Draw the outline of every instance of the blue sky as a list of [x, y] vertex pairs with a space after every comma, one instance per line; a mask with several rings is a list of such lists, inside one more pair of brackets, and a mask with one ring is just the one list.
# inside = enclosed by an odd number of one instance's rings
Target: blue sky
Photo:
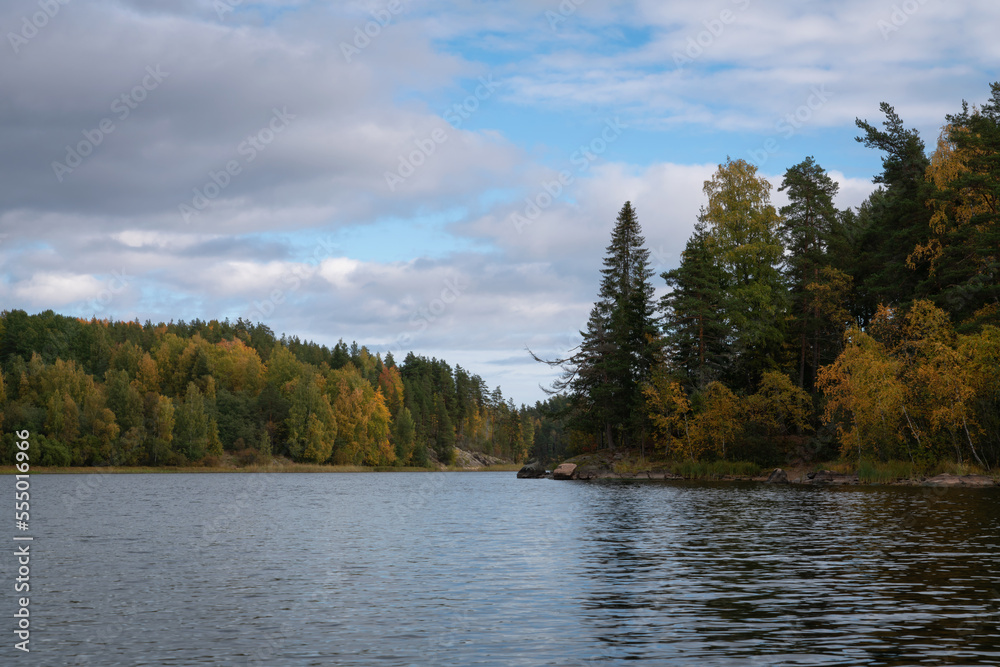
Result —
[[[574, 346], [596, 293], [601, 261], [617, 211], [629, 199], [638, 211], [657, 272], [675, 267], [702, 203], [702, 184], [727, 156], [754, 161], [776, 189], [785, 170], [811, 154], [841, 185], [838, 206], [858, 206], [870, 192], [881, 156], [855, 142], [855, 117], [880, 122], [879, 102], [888, 101], [932, 150], [946, 113], [985, 99], [1000, 62], [999, 10], [994, 2], [774, 2], [743, 0], [700, 3], [576, 0], [557, 2], [340, 2], [200, 0], [123, 0], [60, 5], [46, 15], [37, 0], [11, 0], [0, 9], [0, 84], [6, 92], [0, 111], [0, 298], [4, 308], [155, 321], [253, 316], [275, 330], [328, 344], [353, 339], [375, 350], [439, 356], [470, 369], [520, 403], [538, 400], [553, 371], [532, 362], [524, 348], [555, 356]], [[530, 225], [515, 223], [533, 204], [542, 204]]]

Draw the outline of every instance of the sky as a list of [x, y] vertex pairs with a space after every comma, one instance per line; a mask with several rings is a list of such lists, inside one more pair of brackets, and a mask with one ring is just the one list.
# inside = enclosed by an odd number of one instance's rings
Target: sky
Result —
[[871, 192], [882, 156], [857, 142], [856, 117], [880, 124], [883, 100], [933, 148], [946, 114], [986, 100], [1000, 60], [1000, 6], [994, 0], [790, 2], [739, 0], [702, 2], [563, 0], [310, 2], [303, 0], [6, 0], [0, 14], [0, 308], [139, 321], [251, 319], [283, 333], [333, 346], [341, 338], [402, 359], [408, 351], [461, 365], [521, 404], [542, 400], [557, 371], [532, 361], [527, 351], [559, 357], [575, 346], [597, 294], [602, 262], [617, 213], [628, 200], [637, 211], [656, 274], [675, 267], [704, 202], [703, 184], [728, 157], [752, 161], [773, 186], [778, 207], [783, 171], [811, 155], [840, 185], [838, 207], [859, 206]]

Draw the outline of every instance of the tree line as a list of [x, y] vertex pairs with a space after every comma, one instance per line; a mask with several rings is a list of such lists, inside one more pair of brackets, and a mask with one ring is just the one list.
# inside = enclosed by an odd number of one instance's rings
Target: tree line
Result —
[[453, 463], [456, 446], [519, 462], [533, 446], [537, 417], [462, 367], [408, 353], [399, 365], [389, 352], [383, 357], [362, 346], [340, 342], [331, 348], [294, 337], [277, 338], [267, 325], [240, 320], [151, 323], [75, 319], [47, 311], [33, 316], [20, 309], [0, 312], [0, 463], [13, 463], [13, 430], [28, 429], [39, 451], [37, 464], [58, 466], [218, 464], [227, 451], [243, 463], [264, 463], [276, 455], [303, 463], [384, 466], [428, 466], [434, 461]]
[[564, 371], [551, 389], [565, 402], [544, 407], [565, 425], [562, 454], [603, 447], [660, 450], [688, 459], [740, 459], [768, 463], [791, 459], [907, 460], [924, 465], [947, 459], [988, 469], [1000, 465], [1000, 83], [994, 82], [988, 102], [948, 115], [935, 148], [929, 155], [918, 131], [906, 127], [891, 105], [880, 105], [885, 118], [879, 126], [857, 118], [858, 142], [881, 152], [883, 170], [873, 178], [878, 187], [860, 207], [838, 210], [833, 203], [839, 186], [811, 156], [787, 169], [778, 188], [789, 200], [780, 210], [771, 203], [772, 185], [744, 160], [727, 159], [704, 185], [705, 200], [677, 268], [660, 274], [668, 293], [658, 301], [636, 212], [629, 201], [620, 210], [605, 257], [600, 291], [578, 346], [568, 358], [543, 361]]

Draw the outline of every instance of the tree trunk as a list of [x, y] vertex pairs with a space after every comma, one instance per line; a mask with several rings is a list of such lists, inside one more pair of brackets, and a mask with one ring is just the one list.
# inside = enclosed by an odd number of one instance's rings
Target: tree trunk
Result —
[[805, 375], [806, 347], [806, 333], [804, 327], [801, 333], [800, 373], [799, 376], [799, 387], [804, 389]]

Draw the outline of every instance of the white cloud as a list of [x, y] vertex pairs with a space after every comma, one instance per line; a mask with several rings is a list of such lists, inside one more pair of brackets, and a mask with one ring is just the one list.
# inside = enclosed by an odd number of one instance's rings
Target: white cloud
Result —
[[[391, 347], [399, 344], [464, 365], [520, 400], [541, 397], [534, 384], [555, 374], [529, 361], [523, 347], [558, 356], [571, 347], [596, 295], [602, 257], [617, 213], [626, 199], [636, 207], [657, 272], [676, 266], [703, 202], [702, 185], [728, 150], [694, 143], [732, 141], [731, 155], [741, 158], [775, 132], [775, 122], [806, 104], [816, 85], [831, 91], [787, 150], [817, 137], [820, 161], [841, 185], [837, 206], [858, 206], [874, 186], [852, 166], [856, 115], [879, 123], [878, 101], [886, 100], [932, 144], [945, 114], [984, 97], [1000, 47], [993, 33], [1000, 11], [995, 2], [927, 3], [884, 39], [877, 23], [892, 13], [894, 4], [739, 2], [700, 4], [644, 0], [585, 3], [553, 28], [544, 14], [559, 4], [516, 0], [493, 12], [474, 0], [412, 3], [348, 63], [339, 46], [370, 18], [368, 3], [254, 2], [220, 18], [209, 1], [71, 3], [0, 70], [0, 87], [9, 92], [0, 119], [0, 256], [7, 307], [66, 308], [86, 317], [118, 272], [130, 276], [128, 288], [114, 292], [101, 314], [159, 320], [256, 315], [277, 330], [331, 344], [341, 337]], [[453, 221], [427, 235], [438, 248], [389, 257], [374, 241], [361, 258], [316, 240], [384, 220], [439, 220]], [[620, 116], [630, 128], [584, 171], [557, 158], [592, 138], [586, 120]], [[468, 83], [483, 75], [504, 82], [458, 130], [438, 114], [469, 95]], [[511, 221], [562, 169], [570, 169], [574, 181], [520, 231]], [[51, 165], [91, 135], [105, 117], [115, 126], [60, 183]], [[141, 83], [149, 65], [170, 73], [121, 119], [111, 105]], [[673, 55], [713, 26], [725, 8], [735, 16], [685, 67], [675, 68]], [[9, 3], [0, 10], [0, 23], [19, 26], [22, 10]], [[384, 176], [409, 162], [414, 171], [390, 189]], [[277, 108], [292, 116], [279, 133], [270, 127]], [[447, 137], [419, 156], [412, 158], [436, 131]], [[776, 160], [765, 164], [776, 187], [781, 175]], [[184, 221], [181, 204], [196, 209]]]
[[65, 306], [76, 301], [97, 297], [103, 288], [102, 283], [92, 276], [79, 274], [38, 272], [28, 279], [12, 284], [9, 295], [18, 303], [26, 303], [38, 308], [49, 308]]

